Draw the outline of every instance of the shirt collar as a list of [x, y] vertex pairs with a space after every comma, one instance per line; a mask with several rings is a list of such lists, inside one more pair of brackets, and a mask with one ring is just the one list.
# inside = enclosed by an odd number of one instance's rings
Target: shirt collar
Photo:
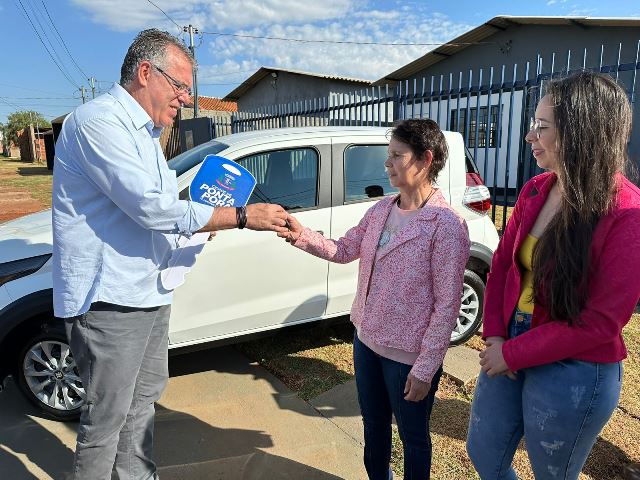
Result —
[[143, 108], [121, 85], [115, 83], [109, 91], [108, 93], [114, 97], [119, 102], [130, 117], [135, 128], [139, 130], [144, 127], [145, 127], [152, 137], [156, 138], [159, 137], [162, 131], [162, 127], [155, 127], [151, 118], [147, 112]]

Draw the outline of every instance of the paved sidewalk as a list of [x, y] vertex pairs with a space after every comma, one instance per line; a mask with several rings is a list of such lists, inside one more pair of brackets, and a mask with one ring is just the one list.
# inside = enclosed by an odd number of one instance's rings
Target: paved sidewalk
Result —
[[[362, 448], [352, 437], [322, 416], [309, 404], [300, 399], [278, 380], [259, 366], [252, 363], [234, 349], [226, 347], [174, 357], [170, 361], [172, 378], [157, 408], [155, 450], [162, 480], [215, 480], [220, 479], [243, 480], [340, 480], [357, 480], [366, 478], [361, 462]], [[42, 419], [25, 401], [11, 382], [0, 398], [0, 478], [13, 480], [62, 479], [71, 465], [77, 425]]]
[[[229, 346], [173, 357], [170, 362], [171, 376], [167, 389], [157, 407], [155, 450], [162, 480], [341, 480], [357, 480], [366, 478], [362, 464], [362, 427], [354, 380], [340, 385], [307, 403], [299, 398], [271, 374]], [[0, 395], [0, 478], [15, 480], [64, 479], [72, 461], [77, 424], [56, 422], [42, 418], [22, 397], [13, 383], [9, 382], [7, 390]], [[464, 346], [449, 350], [444, 370], [451, 376], [473, 375], [478, 353]]]

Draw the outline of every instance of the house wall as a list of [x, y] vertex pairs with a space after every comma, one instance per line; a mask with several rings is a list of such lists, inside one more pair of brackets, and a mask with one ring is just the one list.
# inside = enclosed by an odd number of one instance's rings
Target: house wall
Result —
[[543, 71], [548, 72], [551, 66], [552, 56], [555, 52], [555, 71], [566, 70], [568, 52], [571, 51], [570, 69], [582, 67], [584, 50], [587, 49], [587, 67], [600, 65], [601, 45], [605, 45], [602, 63], [606, 65], [617, 63], [619, 43], [623, 44], [621, 63], [634, 62], [640, 35], [640, 29], [629, 27], [595, 27], [530, 25], [512, 25], [504, 31], [499, 32], [483, 40], [481, 45], [469, 46], [458, 53], [410, 77], [408, 79], [436, 76], [444, 75], [444, 86], [448, 88], [449, 73], [453, 73], [453, 85], [458, 86], [458, 73], [462, 71], [463, 85], [467, 82], [469, 70], [473, 68], [476, 80], [478, 68], [483, 68], [485, 82], [488, 78], [489, 68], [494, 66], [494, 81], [499, 80], [500, 66], [505, 65], [505, 76], [510, 80], [513, 74], [513, 65], [518, 63], [519, 69], [518, 78], [524, 78], [526, 62], [530, 62], [530, 75], [534, 75], [538, 53], [543, 57]]
[[[199, 108], [198, 113], [198, 117], [207, 117], [214, 118], [225, 119], [229, 121], [233, 112], [214, 110], [205, 110]], [[194, 118], [194, 108], [183, 107], [181, 110], [181, 119], [190, 119]]]
[[312, 100], [318, 98], [325, 98], [331, 93], [353, 92], [367, 85], [360, 82], [345, 81], [314, 77], [286, 72], [277, 72], [277, 78], [267, 75], [237, 100], [239, 111], [247, 111], [266, 106], [270, 106], [303, 100]]
[[41, 133], [39, 137], [32, 127], [28, 127], [18, 132], [18, 139], [19, 155], [22, 161], [35, 162], [46, 163], [46, 153], [44, 140]]
[[[458, 88], [461, 72], [463, 88], [468, 86], [470, 70], [472, 74], [472, 85], [477, 85], [481, 68], [483, 77], [482, 84], [487, 86], [490, 76], [490, 68], [494, 67], [493, 84], [500, 83], [502, 66], [505, 65], [505, 82], [511, 82], [514, 76], [514, 65], [517, 65], [516, 80], [526, 79], [526, 65], [529, 61], [529, 78], [535, 77], [538, 53], [542, 58], [542, 73], [551, 72], [552, 62], [554, 72], [567, 71], [567, 62], [570, 70], [581, 68], [584, 62], [588, 68], [599, 66], [602, 58], [602, 65], [616, 65], [620, 54], [620, 63], [634, 63], [640, 37], [640, 29], [631, 27], [597, 27], [529, 25], [513, 25], [483, 40], [483, 44], [471, 46], [452, 56], [407, 78], [410, 92], [413, 91], [414, 78], [419, 91], [422, 86], [422, 79], [426, 77], [426, 89], [430, 88], [432, 75], [434, 79], [434, 91], [439, 89], [441, 77], [443, 89]], [[636, 163], [640, 163], [640, 104], [635, 101], [632, 105], [635, 120], [629, 147], [630, 156]], [[477, 162], [482, 173], [489, 178], [487, 184], [493, 184], [493, 152], [490, 148]], [[630, 94], [638, 95], [640, 78], [636, 82], [635, 89], [632, 93], [635, 70], [619, 73], [618, 80]], [[508, 108], [503, 108], [502, 133], [508, 135], [509, 115]], [[519, 120], [512, 125], [512, 142], [518, 145], [520, 124]], [[507, 152], [503, 149], [499, 154], [498, 165], [507, 165]], [[515, 172], [517, 156], [512, 154], [509, 158], [510, 171]], [[523, 113], [520, 105], [516, 103], [513, 117], [518, 120]], [[490, 158], [487, 172], [482, 172], [485, 157]], [[499, 166], [497, 186], [502, 186], [505, 181], [500, 181], [501, 171]], [[450, 119], [441, 118], [441, 125], [449, 125]], [[480, 100], [482, 105], [486, 105], [486, 94]], [[510, 188], [515, 180], [510, 178]], [[455, 102], [450, 106], [455, 109]], [[450, 86], [450, 73], [452, 81]]]

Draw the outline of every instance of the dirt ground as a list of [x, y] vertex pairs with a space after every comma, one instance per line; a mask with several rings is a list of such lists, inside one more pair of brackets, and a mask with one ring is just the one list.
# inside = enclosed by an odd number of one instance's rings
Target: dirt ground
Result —
[[17, 158], [0, 157], [0, 223], [49, 208], [51, 203], [50, 197], [52, 174], [42, 165], [24, 162]]

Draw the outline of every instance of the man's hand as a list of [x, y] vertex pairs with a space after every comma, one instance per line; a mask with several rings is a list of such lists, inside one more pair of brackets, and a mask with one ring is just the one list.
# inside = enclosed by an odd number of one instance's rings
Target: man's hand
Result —
[[420, 380], [416, 378], [413, 374], [409, 373], [405, 386], [404, 391], [405, 395], [404, 399], [408, 401], [417, 402], [422, 400], [426, 397], [430, 390], [431, 386], [430, 382], [425, 382]]
[[274, 204], [257, 203], [246, 206], [246, 215], [247, 219], [246, 228], [259, 231], [263, 231], [288, 232], [286, 220], [288, 215], [282, 206]]
[[288, 242], [292, 244], [296, 242], [302, 232], [303, 228], [304, 228], [296, 218], [289, 214], [288, 213], [286, 222], [288, 229], [287, 231], [278, 233], [278, 236], [285, 239]]
[[504, 337], [488, 337], [485, 343], [485, 350], [480, 353], [480, 364], [483, 370], [491, 377], [498, 375], [504, 374], [515, 380], [515, 375], [511, 372], [504, 359], [502, 352], [502, 346], [505, 341]]

